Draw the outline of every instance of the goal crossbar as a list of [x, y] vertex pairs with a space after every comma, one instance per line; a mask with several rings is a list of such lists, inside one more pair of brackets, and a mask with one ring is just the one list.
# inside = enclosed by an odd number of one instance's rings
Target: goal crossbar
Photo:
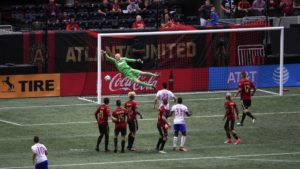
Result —
[[172, 35], [191, 34], [195, 34], [216, 33], [220, 33], [241, 32], [245, 32], [266, 31], [273, 31], [277, 30], [280, 31], [280, 70], [279, 75], [280, 73], [279, 86], [279, 95], [282, 96], [283, 94], [283, 67], [284, 61], [283, 57], [284, 51], [284, 27], [261, 27], [257, 28], [244, 28], [222, 29], [216, 29], [200, 30], [178, 31], [172, 31], [150, 32], [141, 32], [119, 33], [98, 33], [97, 38], [98, 61], [97, 65], [98, 69], [97, 78], [97, 101], [99, 105], [101, 102], [101, 86], [102, 88], [101, 81], [101, 62], [102, 38], [105, 37], [128, 36], [141, 36], [162, 35]]

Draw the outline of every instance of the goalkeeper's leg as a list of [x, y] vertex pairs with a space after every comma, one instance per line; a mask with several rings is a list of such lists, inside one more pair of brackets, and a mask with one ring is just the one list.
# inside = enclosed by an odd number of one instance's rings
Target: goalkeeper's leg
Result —
[[137, 77], [139, 77], [140, 75], [151, 76], [158, 77], [161, 75], [149, 72], [144, 72], [136, 69], [132, 69], [133, 74]]

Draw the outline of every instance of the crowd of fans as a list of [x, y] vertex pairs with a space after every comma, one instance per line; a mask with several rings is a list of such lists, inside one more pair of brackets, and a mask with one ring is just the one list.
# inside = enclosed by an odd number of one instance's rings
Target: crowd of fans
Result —
[[180, 8], [181, 7], [173, 8], [164, 0], [107, 0], [85, 1], [74, 0], [74, 4], [58, 4], [53, 0], [49, 0], [49, 3], [44, 5], [38, 5], [12, 6], [11, 12], [12, 20], [17, 23], [38, 29], [44, 29], [45, 24], [43, 23], [47, 22], [48, 29], [61, 30], [103, 29], [124, 28], [142, 29], [149, 28], [168, 27], [175, 21], [194, 25], [199, 24], [202, 26], [219, 24], [219, 17], [228, 18], [239, 18], [247, 16], [260, 16], [267, 15], [273, 17], [296, 15], [300, 15], [300, 0], [222, 0], [220, 8], [221, 10], [219, 14], [216, 10], [216, 7], [212, 4], [210, 0], [205, 0], [198, 10], [199, 16], [189, 16], [185, 17]]

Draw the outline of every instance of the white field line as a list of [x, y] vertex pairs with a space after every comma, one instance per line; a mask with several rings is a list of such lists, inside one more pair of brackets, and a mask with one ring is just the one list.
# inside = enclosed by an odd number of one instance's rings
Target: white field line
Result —
[[[243, 155], [223, 156], [213, 156], [201, 157], [181, 158], [166, 158], [152, 159], [138, 160], [118, 161], [97, 162], [89, 163], [79, 163], [67, 164], [49, 165], [49, 168], [64, 167], [84, 166], [99, 165], [104, 165], [123, 164], [141, 163], [150, 162], [158, 162], [177, 161], [197, 160], [204, 160], [217, 159], [224, 160], [233, 158], [250, 157], [254, 157], [273, 156], [277, 156], [292, 155], [296, 155], [300, 154], [300, 152], [291, 152], [287, 153], [279, 153], [259, 154]], [[6, 167], [0, 168], [1, 169], [25, 169], [34, 167], [32, 166], [21, 166], [19, 167]]]
[[[71, 122], [53, 123], [46, 123], [28, 124], [21, 124], [21, 126], [53, 126], [60, 125], [77, 124], [85, 124], [96, 123], [96, 121], [80, 121], [78, 122]], [[296, 111], [298, 112], [279, 112], [261, 113], [255, 113], [256, 116], [267, 115], [272, 115], [289, 114], [299, 114], [300, 112]], [[220, 117], [224, 117], [224, 115], [206, 115], [202, 116], [192, 116], [185, 119], [202, 118], [209, 118]], [[138, 119], [141, 121], [153, 121], [158, 119], [156, 118], [149, 118], [145, 119]]]
[[18, 126], [23, 126], [21, 124], [9, 121], [1, 119], [0, 118], [0, 122], [3, 122], [4, 123], [13, 125]]
[[260, 89], [257, 89], [257, 91], [265, 92], [266, 93], [275, 95], [279, 96], [279, 93], [274, 92]]
[[[11, 107], [0, 107], [0, 111], [3, 110], [7, 110], [22, 109], [26, 109], [43, 108], [61, 107], [84, 106], [96, 105], [94, 104], [96, 103], [84, 103], [82, 104], [75, 104], [57, 105], [49, 105], [33, 106], [29, 106]], [[192, 101], [201, 101], [218, 100], [223, 100], [226, 98], [222, 97], [217, 97], [219, 98], [202, 98], [188, 99], [184, 99], [185, 102]], [[254, 98], [264, 98], [275, 97], [279, 97], [276, 95], [269, 95], [267, 96], [254, 96]], [[291, 94], [287, 95], [282, 96], [284, 97], [291, 97], [300, 96], [300, 94]], [[139, 101], [139, 103], [151, 103], [154, 101]], [[236, 99], [240, 99], [238, 98], [233, 98]], [[137, 97], [139, 97], [138, 95]]]
[[236, 160], [251, 161], [267, 162], [271, 162], [284, 163], [300, 163], [300, 161], [298, 160], [281, 160], [277, 159], [279, 160], [265, 159], [256, 159], [250, 158], [252, 159], [244, 158], [239, 158], [227, 157], [223, 159], [227, 159], [232, 160], [232, 159]]

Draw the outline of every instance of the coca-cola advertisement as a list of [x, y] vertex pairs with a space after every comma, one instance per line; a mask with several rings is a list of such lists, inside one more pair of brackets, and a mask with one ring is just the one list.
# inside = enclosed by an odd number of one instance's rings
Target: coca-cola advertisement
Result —
[[[156, 73], [161, 75], [158, 77], [153, 77], [141, 76], [139, 80], [155, 86], [156, 90], [150, 87], [146, 87], [139, 85], [128, 79], [119, 72], [115, 71], [111, 72], [102, 72], [101, 76], [102, 86], [102, 94], [107, 95], [124, 94], [132, 90], [138, 93], [155, 93], [162, 88], [162, 83], [167, 82], [171, 88], [172, 91], [177, 92], [186, 92], [195, 91], [208, 90], [208, 68], [188, 68], [186, 69], [167, 69], [151, 71], [152, 73]], [[61, 75], [61, 96], [79, 95], [84, 96], [92, 95], [96, 95], [97, 87], [97, 72], [90, 72], [88, 73], [66, 73]], [[104, 76], [108, 75], [111, 77], [109, 80], [105, 80]]]

